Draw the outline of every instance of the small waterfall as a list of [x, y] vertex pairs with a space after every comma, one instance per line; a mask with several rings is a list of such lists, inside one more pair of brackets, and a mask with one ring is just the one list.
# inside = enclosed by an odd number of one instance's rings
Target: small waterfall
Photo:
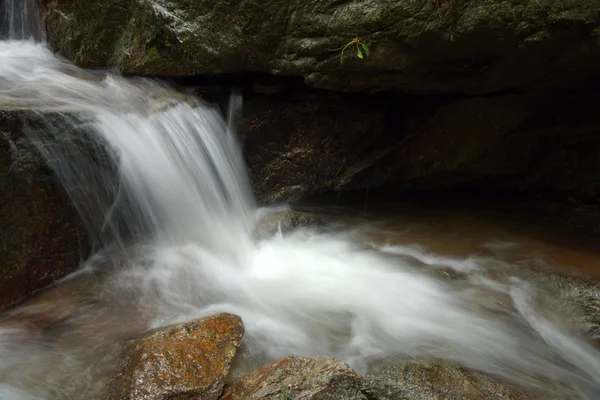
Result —
[[45, 36], [45, 31], [41, 20], [40, 9], [37, 0], [1, 0], [0, 11], [0, 38], [14, 40], [28, 39], [43, 40]]
[[[103, 356], [105, 346], [123, 338], [120, 331], [133, 324], [139, 331], [221, 312], [237, 313], [244, 320], [247, 342], [257, 357], [272, 359], [290, 354], [334, 356], [366, 369], [370, 361], [389, 358], [449, 360], [530, 388], [541, 388], [548, 380], [581, 388], [589, 400], [600, 396], [600, 353], [586, 341], [535, 308], [535, 290], [517, 280], [482, 279], [490, 265], [506, 267], [495, 257], [447, 257], [409, 246], [374, 244], [370, 238], [382, 234], [365, 223], [328, 230], [301, 229], [255, 243], [251, 235], [257, 213], [235, 128], [241, 107], [241, 97], [233, 94], [226, 117], [200, 99], [184, 95], [158, 81], [147, 79], [126, 79], [117, 75], [82, 70], [54, 56], [44, 43], [18, 39], [39, 38], [42, 30], [35, 1], [5, 0], [2, 4], [2, 36], [11, 40], [0, 42], [0, 105], [25, 111], [36, 120], [25, 132], [54, 171], [98, 241], [100, 249], [85, 265], [113, 267], [94, 288], [101, 294], [85, 293], [91, 300], [80, 313], [90, 315], [81, 335], [71, 338], [67, 329], [61, 341], [46, 341], [24, 336], [25, 330], [0, 328], [0, 395], [10, 399], [53, 399], [76, 398], [89, 386], [90, 366]], [[460, 282], [442, 280], [425, 271], [440, 265], [469, 276]], [[117, 319], [122, 309], [133, 310], [126, 318]], [[140, 317], [139, 326], [126, 319]]]

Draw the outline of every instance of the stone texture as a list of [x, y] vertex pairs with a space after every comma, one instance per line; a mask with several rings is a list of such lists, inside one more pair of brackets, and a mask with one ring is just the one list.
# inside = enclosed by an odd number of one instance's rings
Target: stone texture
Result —
[[244, 145], [253, 187], [258, 201], [264, 203], [295, 200], [324, 191], [341, 189], [388, 153], [392, 148], [387, 146], [388, 141], [384, 108], [380, 108], [378, 104], [365, 104], [358, 100], [328, 96], [316, 100], [308, 94], [297, 99], [292, 96], [273, 100], [263, 97], [250, 100], [244, 105], [244, 115], [241, 130], [244, 136]]
[[283, 389], [285, 388], [289, 400], [374, 400], [361, 377], [346, 364], [331, 358], [319, 357], [301, 357], [289, 356], [260, 368], [227, 386], [220, 400], [280, 400]]
[[380, 400], [477, 400], [481, 399], [492, 400], [531, 400], [535, 398], [483, 375], [467, 371], [459, 367], [433, 364], [409, 364], [390, 367], [366, 377]]
[[0, 309], [8, 307], [17, 301], [49, 284], [75, 269], [88, 251], [89, 244], [83, 224], [66, 194], [24, 134], [24, 129], [34, 129], [43, 134], [45, 128], [40, 116], [34, 112], [0, 110]]
[[155, 399], [186, 400], [190, 399], [215, 400], [220, 395], [232, 361], [244, 332], [243, 324], [239, 317], [229, 314], [219, 314], [155, 332], [140, 339], [129, 342], [125, 347], [118, 375], [108, 389], [107, 400], [148, 400]]
[[[303, 94], [281, 93], [275, 96], [247, 95], [240, 132], [244, 135], [244, 148], [254, 189], [260, 203], [292, 201], [323, 192], [340, 192], [373, 188], [382, 188], [395, 194], [413, 191], [449, 189], [490, 193], [512, 193], [548, 195], [550, 200], [574, 198], [572, 210], [596, 210], [592, 203], [600, 200], [600, 135], [600, 117], [593, 108], [600, 100], [598, 82], [556, 91], [472, 97], [440, 96], [343, 96], [335, 94], [309, 91]], [[590, 213], [576, 212], [573, 216], [573, 223], [594, 230], [597, 224], [581, 223], [589, 220]]]
[[[565, 0], [510, 1], [496, 0], [403, 0], [309, 0], [300, 2], [289, 0], [93, 0], [46, 0], [45, 19], [51, 46], [63, 56], [85, 67], [115, 67], [126, 74], [162, 76], [187, 76], [258, 72], [277, 75], [302, 77], [309, 86], [344, 91], [393, 91], [417, 93], [450, 92], [490, 93], [502, 90], [558, 86], [600, 73], [600, 4], [595, 1]], [[363, 60], [356, 57], [356, 48], [349, 47], [341, 63], [339, 49], [356, 36], [370, 45], [370, 56]]]

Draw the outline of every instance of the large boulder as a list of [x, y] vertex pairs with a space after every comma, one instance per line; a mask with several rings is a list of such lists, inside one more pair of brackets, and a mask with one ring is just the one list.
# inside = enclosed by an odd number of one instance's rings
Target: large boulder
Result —
[[34, 130], [42, 134], [46, 128], [43, 115], [32, 111], [0, 110], [0, 309], [5, 308], [62, 277], [76, 268], [89, 249], [88, 237], [83, 224], [65, 192], [24, 133], [25, 129]]
[[375, 400], [362, 378], [345, 363], [331, 358], [321, 357], [303, 357], [289, 356], [283, 359], [273, 362], [256, 370], [227, 386], [220, 400], [277, 400], [281, 399], [290, 400]]
[[[567, 0], [509, 1], [487, 0], [357, 0], [353, 1], [323, 0], [294, 1], [290, 0], [182, 0], [160, 1], [127, 0], [46, 0], [45, 20], [51, 47], [79, 65], [87, 67], [115, 67], [125, 74], [160, 76], [185, 76], [259, 72], [277, 75], [302, 77], [307, 84], [315, 87], [345, 91], [397, 91], [419, 93], [444, 92], [488, 93], [508, 89], [556, 86], [600, 72], [600, 3], [593, 1]], [[348, 47], [341, 58], [341, 48], [356, 38], [369, 45], [369, 54], [359, 59], [355, 45]]]
[[160, 399], [182, 400], [191, 399], [216, 400], [221, 393], [232, 362], [245, 330], [240, 317], [229, 314], [216, 315], [158, 331], [127, 343], [124, 348], [117, 377], [109, 386], [107, 393], [107, 400]]

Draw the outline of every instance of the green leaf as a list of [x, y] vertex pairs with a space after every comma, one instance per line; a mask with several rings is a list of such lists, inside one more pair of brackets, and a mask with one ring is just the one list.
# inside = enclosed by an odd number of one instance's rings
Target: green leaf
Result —
[[361, 44], [365, 57], [368, 57], [370, 54], [370, 49], [368, 45], [364, 43], [361, 43]]
[[358, 46], [357, 51], [357, 57], [361, 59], [365, 58], [364, 57], [362, 52], [360, 48]]

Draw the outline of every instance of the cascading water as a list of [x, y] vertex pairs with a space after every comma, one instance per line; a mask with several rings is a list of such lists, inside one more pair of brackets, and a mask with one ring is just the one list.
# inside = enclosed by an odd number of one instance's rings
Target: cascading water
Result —
[[0, 4], [0, 39], [30, 39], [43, 40], [45, 33], [41, 22], [37, 0], [3, 0]]
[[[233, 126], [240, 99], [233, 95], [227, 123], [214, 108], [152, 80], [130, 80], [114, 75], [85, 72], [54, 56], [44, 44], [28, 40], [0, 41], [0, 102], [4, 107], [26, 108], [46, 119], [44, 134], [30, 132], [30, 138], [54, 170], [99, 241], [98, 253], [82, 266], [84, 272], [102, 276], [85, 293], [91, 300], [75, 320], [94, 320], [92, 332], [64, 331], [52, 343], [25, 335], [20, 328], [0, 328], [0, 399], [63, 399], [86, 393], [83, 398], [94, 398], [95, 367], [108, 343], [133, 332], [225, 311], [241, 315], [246, 327], [246, 352], [260, 361], [290, 354], [331, 355], [347, 361], [364, 371], [371, 361], [392, 358], [448, 359], [530, 388], [551, 390], [543, 383], [550, 379], [558, 383], [554, 394], [589, 399], [600, 397], [600, 353], [583, 338], [549, 319], [537, 305], [535, 288], [515, 276], [499, 282], [484, 274], [489, 268], [513, 269], [496, 256], [442, 257], [413, 246], [386, 245], [370, 239], [380, 231], [369, 225], [333, 226], [329, 230], [300, 229], [255, 243], [251, 234], [259, 214], [266, 212], [255, 207]], [[455, 282], [441, 280], [423, 271], [440, 265], [467, 274], [468, 279]], [[26, 6], [7, 29], [14, 40], [29, 37], [28, 29], [15, 27], [18, 21], [30, 21]], [[5, 0], [5, 10], [16, 3]]]

